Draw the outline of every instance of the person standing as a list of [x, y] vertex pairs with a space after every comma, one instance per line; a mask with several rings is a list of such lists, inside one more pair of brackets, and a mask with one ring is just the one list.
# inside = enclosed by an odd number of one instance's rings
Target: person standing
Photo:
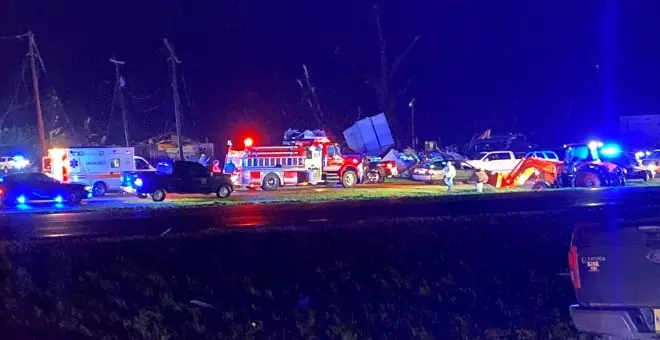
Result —
[[476, 191], [480, 193], [482, 193], [484, 184], [488, 181], [488, 176], [484, 170], [482, 169], [477, 168], [475, 171], [474, 177], [473, 179], [475, 182]]
[[444, 181], [447, 186], [448, 190], [448, 191], [452, 191], [453, 187], [453, 181], [456, 175], [456, 170], [454, 166], [452, 165], [451, 161], [447, 161], [446, 165], [443, 169], [444, 175]]

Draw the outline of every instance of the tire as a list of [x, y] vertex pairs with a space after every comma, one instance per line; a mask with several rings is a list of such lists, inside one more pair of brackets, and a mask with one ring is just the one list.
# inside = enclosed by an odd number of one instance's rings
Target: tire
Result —
[[264, 177], [261, 188], [265, 191], [273, 191], [277, 190], [280, 186], [281, 185], [279, 177], [274, 173], [269, 173]]
[[216, 192], [216, 197], [220, 199], [228, 198], [231, 194], [232, 192], [231, 187], [230, 187], [226, 185], [223, 185], [219, 187]]
[[166, 193], [164, 189], [156, 189], [151, 195], [153, 201], [156, 202], [162, 202], [166, 197]]
[[576, 186], [590, 188], [601, 187], [601, 180], [597, 174], [593, 172], [584, 172], [580, 174], [579, 174], [576, 180]]
[[68, 193], [67, 200], [68, 203], [73, 205], [77, 205], [80, 204], [83, 198], [83, 194], [79, 192], [71, 191], [73, 192]]
[[536, 181], [532, 187], [533, 190], [536, 191], [546, 190], [546, 189], [550, 188], [550, 186], [547, 182], [543, 181]]
[[372, 170], [368, 172], [366, 178], [367, 179], [366, 182], [370, 184], [382, 183], [384, 180], [381, 175], [379, 171], [373, 170]]
[[140, 193], [136, 194], [137, 197], [141, 199], [144, 199], [148, 198], [148, 195], [144, 193]]
[[355, 171], [351, 170], [347, 170], [342, 174], [341, 181], [342, 186], [346, 188], [355, 186], [357, 184], [358, 178], [357, 174]]
[[384, 170], [379, 170], [379, 172], [378, 172], [380, 176], [379, 179], [378, 183], [383, 183], [385, 182], [386, 174]]
[[101, 197], [105, 195], [107, 191], [107, 185], [103, 182], [96, 182], [93, 186], [92, 190], [93, 196], [97, 197]]
[[648, 182], [652, 180], [652, 176], [650, 172], [651, 171], [646, 171], [645, 170], [644, 175], [643, 181], [646, 182]]

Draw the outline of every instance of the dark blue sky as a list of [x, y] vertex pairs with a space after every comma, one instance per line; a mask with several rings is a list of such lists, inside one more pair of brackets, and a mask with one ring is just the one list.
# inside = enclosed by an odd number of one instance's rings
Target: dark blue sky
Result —
[[[336, 126], [347, 126], [357, 116], [356, 109], [359, 104], [365, 113], [375, 112], [375, 95], [361, 82], [362, 77], [333, 53], [337, 47], [364, 73], [377, 73], [377, 44], [370, 3], [357, 1], [266, 1], [262, 0], [194, 1], [95, 1], [5, 0], [0, 5], [0, 35], [14, 35], [33, 29], [54, 85], [74, 121], [91, 114], [99, 126], [106, 126], [113, 75], [107, 59], [114, 53], [129, 64], [123, 70], [129, 84], [132, 133], [137, 139], [165, 129], [172, 119], [163, 37], [168, 37], [176, 45], [191, 107], [182, 88], [187, 132], [221, 139], [247, 129], [277, 137], [287, 127], [312, 127], [313, 121], [302, 104], [295, 79], [301, 76], [303, 62], [309, 66], [323, 104], [335, 113]], [[407, 124], [408, 114], [405, 104], [414, 95], [418, 104], [418, 134], [428, 140], [440, 137], [449, 142], [463, 142], [475, 132], [491, 127], [498, 131], [518, 131], [532, 135], [540, 142], [560, 142], [609, 132], [616, 128], [617, 114], [660, 113], [660, 49], [660, 7], [651, 0], [628, 1], [596, 0], [568, 1], [382, 1], [384, 27], [392, 52], [402, 51], [418, 32], [423, 37], [406, 60], [398, 82], [414, 79], [408, 95], [402, 98], [398, 116]], [[10, 96], [26, 45], [19, 42], [0, 41], [0, 98]], [[113, 126], [113, 138], [121, 141], [120, 125]]]

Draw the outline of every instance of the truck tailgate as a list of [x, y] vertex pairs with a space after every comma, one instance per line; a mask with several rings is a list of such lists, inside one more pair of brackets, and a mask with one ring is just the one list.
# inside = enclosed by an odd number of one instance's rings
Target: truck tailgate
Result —
[[574, 282], [579, 303], [584, 306], [595, 307], [647, 307], [660, 306], [660, 225], [640, 225], [624, 224], [616, 227], [613, 223], [609, 225], [590, 225], [576, 228], [573, 240], [573, 250], [577, 251], [577, 265], [579, 276]]

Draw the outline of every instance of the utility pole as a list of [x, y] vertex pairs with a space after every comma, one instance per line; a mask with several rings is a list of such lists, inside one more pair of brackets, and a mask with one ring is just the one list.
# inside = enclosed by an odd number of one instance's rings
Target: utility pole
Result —
[[32, 77], [33, 83], [33, 87], [35, 102], [37, 117], [37, 124], [39, 137], [39, 141], [40, 149], [42, 157], [47, 156], [48, 152], [46, 140], [45, 135], [45, 131], [42, 113], [39, 90], [39, 86], [38, 75], [36, 66], [35, 53], [35, 44], [34, 35], [32, 31], [28, 31], [29, 54]]
[[173, 47], [165, 37], [163, 40], [165, 46], [168, 50], [170, 55], [168, 59], [170, 63], [170, 70], [171, 84], [173, 92], [173, 97], [175, 118], [176, 130], [178, 142], [178, 151], [180, 160], [184, 160], [181, 130], [180, 97], [179, 99], [177, 76], [177, 66], [180, 62], [176, 55]]
[[113, 57], [108, 60], [115, 65], [115, 69], [116, 83], [115, 90], [119, 97], [120, 106], [122, 113], [122, 119], [126, 146], [128, 147], [130, 146], [129, 141], [129, 134], [127, 116], [127, 112], [123, 94], [122, 89], [123, 85], [122, 84], [122, 80], [121, 76], [119, 72], [119, 66], [125, 64], [125, 62], [115, 59], [113, 54]]
[[414, 119], [415, 107], [416, 101], [414, 97], [408, 104], [409, 108], [410, 108], [411, 120], [411, 136], [413, 150], [416, 146], [416, 139], [415, 134]]

